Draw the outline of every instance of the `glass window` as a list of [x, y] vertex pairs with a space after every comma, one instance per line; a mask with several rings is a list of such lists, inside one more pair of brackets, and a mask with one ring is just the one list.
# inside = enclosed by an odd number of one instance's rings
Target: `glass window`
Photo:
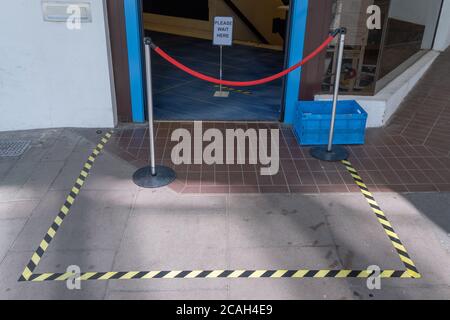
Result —
[[[333, 8], [334, 20], [332, 24], [332, 29], [339, 27], [346, 27], [348, 31], [344, 55], [343, 72], [340, 88], [343, 94], [362, 95], [374, 95], [407, 68], [415, 62], [428, 50], [432, 49], [442, 4], [442, 0], [335, 0]], [[325, 75], [322, 87], [323, 91], [327, 93], [332, 91], [333, 87], [336, 63], [337, 49], [335, 41], [328, 49], [325, 70]], [[368, 30], [367, 25], [367, 8], [371, 5], [377, 5], [381, 10], [381, 30]]]

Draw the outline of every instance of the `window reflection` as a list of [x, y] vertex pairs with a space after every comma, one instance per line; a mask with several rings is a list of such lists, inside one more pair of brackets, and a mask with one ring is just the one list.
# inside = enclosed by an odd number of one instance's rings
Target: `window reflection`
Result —
[[[407, 68], [415, 62], [428, 50], [432, 49], [440, 12], [443, 0], [335, 0], [333, 8], [334, 20], [331, 29], [341, 26], [348, 28], [348, 32], [344, 56], [343, 73], [340, 87], [342, 94], [374, 95]], [[332, 92], [335, 72], [337, 51], [336, 43], [332, 43], [328, 49], [325, 68], [325, 75], [322, 87], [323, 92]], [[368, 30], [366, 22], [368, 17], [367, 8], [371, 5], [380, 6], [382, 30]]]

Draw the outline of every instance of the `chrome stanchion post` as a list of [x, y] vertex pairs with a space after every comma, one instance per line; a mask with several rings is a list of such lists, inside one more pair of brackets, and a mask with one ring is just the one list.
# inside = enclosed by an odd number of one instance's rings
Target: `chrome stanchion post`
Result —
[[152, 78], [151, 51], [153, 44], [150, 38], [144, 38], [145, 52], [145, 67], [147, 102], [149, 129], [149, 140], [150, 144], [149, 157], [150, 165], [140, 169], [133, 174], [133, 180], [137, 186], [145, 188], [158, 188], [171, 184], [176, 178], [176, 173], [170, 168], [156, 165], [155, 149], [154, 126], [153, 98], [152, 83]]
[[[219, 60], [220, 66], [219, 77], [222, 82], [223, 78], [223, 47], [224, 46], [220, 45], [220, 56]], [[219, 86], [219, 91], [217, 92], [215, 92], [214, 97], [220, 97], [225, 98], [229, 97], [229, 92], [227, 91], [223, 91], [223, 86], [221, 83]]]
[[336, 31], [340, 33], [339, 42], [339, 46], [337, 64], [334, 89], [331, 118], [330, 129], [328, 144], [326, 148], [322, 146], [320, 147], [312, 148], [310, 154], [315, 158], [325, 161], [339, 161], [347, 159], [349, 155], [348, 151], [344, 147], [338, 146], [333, 146], [334, 133], [335, 127], [336, 116], [337, 108], [339, 97], [339, 92], [341, 75], [343, 62], [343, 58], [345, 45], [346, 29], [342, 28]]
[[146, 80], [147, 104], [148, 111], [149, 133], [149, 139], [150, 145], [149, 156], [151, 171], [152, 176], [156, 176], [156, 168], [155, 151], [154, 128], [153, 98], [152, 88], [151, 53], [151, 40], [147, 38], [144, 39], [145, 49], [145, 56], [146, 66], [145, 70]]

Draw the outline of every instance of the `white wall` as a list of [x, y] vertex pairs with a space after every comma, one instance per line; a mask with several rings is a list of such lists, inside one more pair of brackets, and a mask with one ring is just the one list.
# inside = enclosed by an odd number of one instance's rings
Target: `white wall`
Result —
[[444, 0], [440, 22], [437, 33], [435, 43], [434, 49], [437, 50], [442, 51], [446, 49], [450, 44], [450, 0]]
[[1, 0], [2, 10], [0, 25], [0, 131], [39, 128], [62, 127], [113, 127], [115, 123], [115, 101], [113, 92], [111, 68], [107, 37], [108, 31], [105, 22], [105, 6], [103, 0], [82, 0], [91, 3], [93, 23], [83, 24], [81, 30], [68, 30], [65, 23], [44, 22], [41, 4], [41, 0]]

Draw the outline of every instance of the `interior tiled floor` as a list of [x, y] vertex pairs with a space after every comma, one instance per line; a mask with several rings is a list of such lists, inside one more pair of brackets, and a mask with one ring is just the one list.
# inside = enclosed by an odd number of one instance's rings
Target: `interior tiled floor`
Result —
[[[421, 192], [450, 191], [450, 81], [441, 81], [449, 76], [450, 68], [450, 52], [445, 52], [437, 60], [433, 66], [407, 98], [387, 128], [367, 130], [366, 144], [362, 146], [349, 146], [351, 153], [350, 159], [372, 191]], [[280, 147], [281, 168], [278, 175], [269, 177], [257, 174], [259, 167], [252, 165], [191, 165], [173, 166], [170, 157], [174, 143], [169, 141], [173, 130], [181, 127], [190, 129], [194, 126], [192, 122], [157, 122], [157, 148], [158, 162], [174, 167], [178, 175], [178, 180], [171, 187], [178, 192], [185, 193], [317, 193], [340, 192], [359, 192], [352, 179], [341, 164], [321, 162], [310, 157], [308, 147], [299, 147], [290, 128], [277, 123], [227, 123], [221, 122], [205, 123], [204, 128], [215, 127], [221, 130], [237, 128], [281, 128]], [[145, 126], [122, 126], [115, 133], [109, 148], [138, 167], [144, 165], [148, 158], [148, 140]]]
[[[152, 57], [155, 115], [157, 120], [248, 120], [277, 121], [279, 118], [282, 93], [282, 79], [262, 86], [247, 88], [225, 88], [231, 95], [227, 98], [217, 98], [212, 96], [218, 90], [217, 86], [192, 77], [173, 67], [155, 53]], [[283, 69], [284, 59], [283, 52], [260, 48], [238, 45], [231, 47], [224, 47], [224, 78], [238, 81], [253, 80], [261, 78], [277, 73]], [[195, 70], [213, 77], [219, 77], [219, 48], [212, 45], [211, 41], [147, 31], [147, 35], [151, 36], [154, 42], [170, 55]]]

